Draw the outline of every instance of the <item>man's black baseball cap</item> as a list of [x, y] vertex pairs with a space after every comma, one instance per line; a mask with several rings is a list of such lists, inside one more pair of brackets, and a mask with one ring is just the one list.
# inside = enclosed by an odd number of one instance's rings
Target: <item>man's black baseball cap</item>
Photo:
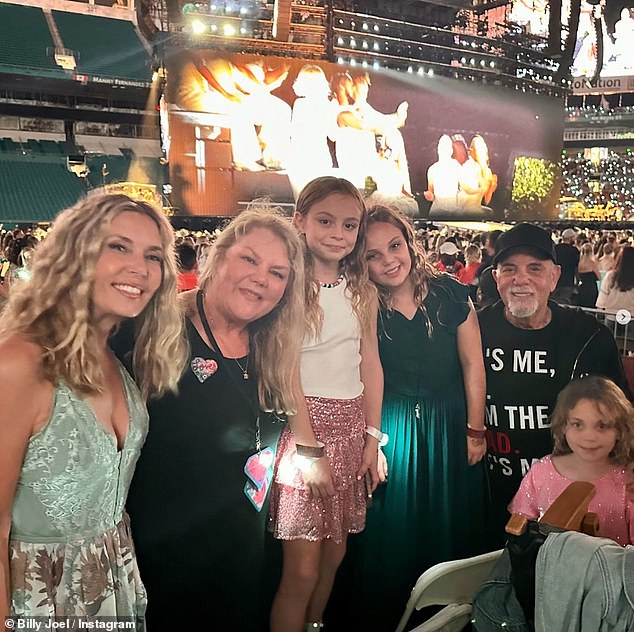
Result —
[[495, 244], [495, 253], [491, 264], [495, 266], [516, 252], [529, 252], [540, 258], [552, 260], [555, 264], [557, 261], [554, 245], [550, 233], [546, 230], [536, 225], [527, 223], [520, 223], [502, 234], [497, 240]]

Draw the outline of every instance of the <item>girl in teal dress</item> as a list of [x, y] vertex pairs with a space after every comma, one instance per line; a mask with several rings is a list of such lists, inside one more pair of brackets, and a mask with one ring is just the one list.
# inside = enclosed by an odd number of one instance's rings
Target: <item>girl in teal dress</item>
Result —
[[426, 263], [424, 254], [407, 219], [391, 209], [376, 206], [370, 210], [366, 256], [371, 280], [377, 285], [381, 301], [378, 329], [380, 355], [384, 372], [385, 386], [382, 413], [382, 429], [390, 438], [384, 450], [389, 478], [376, 492], [361, 542], [362, 550], [360, 568], [362, 573], [364, 630], [392, 630], [396, 627], [412, 588], [421, 573], [436, 563], [479, 553], [483, 496], [483, 473], [481, 461], [486, 449], [484, 434], [485, 374], [477, 318], [466, 287], [447, 275], [439, 273]]

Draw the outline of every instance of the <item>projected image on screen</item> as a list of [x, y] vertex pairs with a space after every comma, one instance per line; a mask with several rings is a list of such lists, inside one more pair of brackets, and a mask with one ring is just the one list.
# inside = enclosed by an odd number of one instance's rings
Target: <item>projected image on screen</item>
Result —
[[166, 96], [169, 136], [163, 143], [169, 147], [170, 178], [177, 207], [184, 213], [231, 216], [257, 197], [267, 197], [290, 210], [301, 189], [316, 176], [331, 175], [348, 179], [364, 193], [368, 204], [389, 204], [414, 217], [437, 219], [500, 219], [508, 215], [515, 156], [522, 155], [553, 158], [561, 154], [561, 105], [550, 98], [524, 94], [520, 103], [506, 88], [478, 85], [424, 74], [380, 71], [318, 61], [194, 50], [175, 54], [169, 58]]
[[[631, 0], [581, 0], [574, 52], [573, 64], [571, 70], [573, 77], [592, 77], [597, 67], [599, 46], [597, 40], [597, 30], [601, 31], [602, 53], [600, 77], [628, 76], [634, 74], [634, 5]], [[513, 0], [509, 19], [530, 34], [548, 38], [550, 3], [546, 0]], [[561, 19], [564, 36], [567, 32], [571, 5], [570, 0], [563, 0], [561, 7]]]

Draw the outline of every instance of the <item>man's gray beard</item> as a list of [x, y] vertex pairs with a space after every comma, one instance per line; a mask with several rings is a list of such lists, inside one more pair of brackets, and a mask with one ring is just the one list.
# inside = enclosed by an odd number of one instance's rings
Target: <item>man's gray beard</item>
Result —
[[524, 319], [531, 317], [537, 312], [539, 307], [537, 299], [533, 297], [528, 304], [526, 300], [519, 300], [515, 303], [515, 299], [509, 297], [507, 301], [506, 306], [509, 311], [515, 318]]

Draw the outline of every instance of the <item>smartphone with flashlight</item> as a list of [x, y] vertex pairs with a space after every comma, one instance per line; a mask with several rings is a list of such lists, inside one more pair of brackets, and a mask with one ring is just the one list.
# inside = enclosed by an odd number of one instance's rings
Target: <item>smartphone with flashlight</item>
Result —
[[366, 472], [364, 476], [365, 487], [366, 497], [366, 507], [369, 508], [372, 506], [373, 495], [372, 494], [372, 479], [370, 473]]

